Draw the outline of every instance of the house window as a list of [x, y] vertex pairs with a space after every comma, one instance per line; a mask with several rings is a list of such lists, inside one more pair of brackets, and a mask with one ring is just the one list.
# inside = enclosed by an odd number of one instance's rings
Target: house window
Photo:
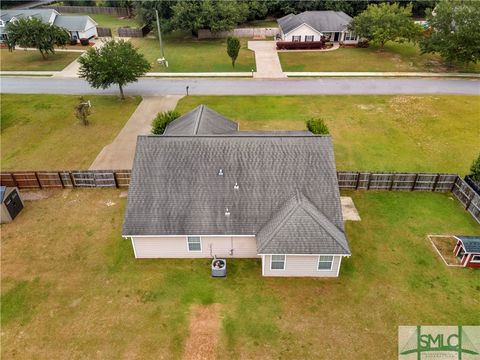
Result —
[[319, 258], [317, 270], [322, 271], [327, 271], [332, 270], [333, 258], [333, 256], [319, 256]]
[[351, 41], [349, 40], [353, 41], [357, 39], [357, 35], [353, 32], [346, 32], [344, 38], [345, 41]]
[[272, 255], [271, 258], [271, 270], [284, 270], [285, 268], [285, 262], [286, 256], [284, 255]]
[[305, 41], [308, 42], [314, 41], [314, 35], [305, 35]]
[[188, 250], [189, 251], [201, 251], [201, 241], [200, 237], [196, 236], [189, 236], [188, 238], [187, 236]]
[[292, 36], [292, 41], [295, 42], [300, 42], [301, 40], [301, 36]]
[[480, 263], [480, 255], [473, 255], [470, 261], [470, 262], [475, 263]]

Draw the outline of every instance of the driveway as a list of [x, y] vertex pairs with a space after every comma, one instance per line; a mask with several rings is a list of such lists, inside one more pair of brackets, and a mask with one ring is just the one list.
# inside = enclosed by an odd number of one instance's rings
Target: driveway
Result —
[[[172, 95], [184, 95], [188, 85], [190, 95], [348, 95], [358, 94], [362, 95], [417, 94], [449, 94], [480, 95], [480, 81], [463, 79], [385, 78], [319, 78], [303, 79], [299, 78], [281, 79], [152, 79], [142, 78], [138, 82], [127, 85], [125, 89], [125, 95], [155, 96]], [[114, 86], [107, 89], [94, 89], [83, 79], [23, 77], [1, 77], [0, 93], [53, 94], [111, 94], [118, 95], [118, 87]]]
[[151, 133], [151, 122], [158, 112], [163, 112], [175, 109], [177, 102], [184, 96], [172, 96], [168, 95], [159, 97], [145, 97], [112, 143], [104, 147], [90, 167], [91, 170], [113, 170], [118, 169], [120, 170], [132, 168], [137, 138], [138, 135], [146, 135]]
[[284, 78], [287, 76], [283, 74], [280, 61], [277, 53], [275, 41], [248, 41], [248, 48], [255, 52], [256, 70], [254, 74], [254, 78]]

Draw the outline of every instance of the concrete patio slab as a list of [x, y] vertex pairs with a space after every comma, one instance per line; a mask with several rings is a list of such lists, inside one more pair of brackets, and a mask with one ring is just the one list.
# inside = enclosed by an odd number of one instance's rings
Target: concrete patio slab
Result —
[[341, 202], [343, 218], [344, 221], [361, 221], [361, 219], [351, 197], [345, 197], [341, 196]]

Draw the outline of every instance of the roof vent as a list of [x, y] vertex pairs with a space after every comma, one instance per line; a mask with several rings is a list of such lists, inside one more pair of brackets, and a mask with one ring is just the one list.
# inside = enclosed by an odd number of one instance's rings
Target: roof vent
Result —
[[239, 189], [239, 186], [237, 182], [236, 182], [234, 186], [234, 189], [237, 190]]
[[224, 174], [223, 169], [219, 169], [218, 174], [219, 176], [223, 176]]
[[230, 212], [228, 208], [226, 208], [225, 212], [225, 216], [230, 216]]

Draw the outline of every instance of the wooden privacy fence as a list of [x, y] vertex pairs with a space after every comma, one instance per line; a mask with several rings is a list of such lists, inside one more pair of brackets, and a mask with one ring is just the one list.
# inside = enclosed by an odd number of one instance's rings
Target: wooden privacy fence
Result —
[[[337, 175], [339, 188], [343, 190], [349, 189], [356, 190], [410, 191], [451, 192], [479, 223], [480, 221], [480, 196], [462, 179], [456, 174], [430, 173], [395, 173], [338, 171]], [[66, 171], [29, 171], [0, 173], [0, 184], [6, 186], [15, 186], [21, 189], [64, 188], [94, 188], [98, 187], [125, 188], [129, 186], [131, 170], [68, 170]]]
[[106, 14], [118, 17], [130, 17], [131, 15], [127, 8], [113, 7], [107, 7], [85, 6], [48, 6], [45, 8], [53, 9], [57, 11], [62, 14], [63, 13], [77, 13], [100, 14]]
[[146, 27], [140, 28], [132, 28], [122, 27], [117, 29], [118, 35], [120, 37], [143, 37], [149, 33], [147, 32], [151, 32], [149, 28], [145, 26]]
[[97, 33], [99, 37], [112, 37], [112, 29], [107, 27], [97, 27]]
[[61, 188], [70, 188], [79, 187], [83, 188], [106, 187], [128, 187], [130, 179], [130, 170], [73, 170], [69, 171], [31, 171], [4, 173], [0, 173], [0, 184], [6, 186], [15, 186], [21, 189]]

